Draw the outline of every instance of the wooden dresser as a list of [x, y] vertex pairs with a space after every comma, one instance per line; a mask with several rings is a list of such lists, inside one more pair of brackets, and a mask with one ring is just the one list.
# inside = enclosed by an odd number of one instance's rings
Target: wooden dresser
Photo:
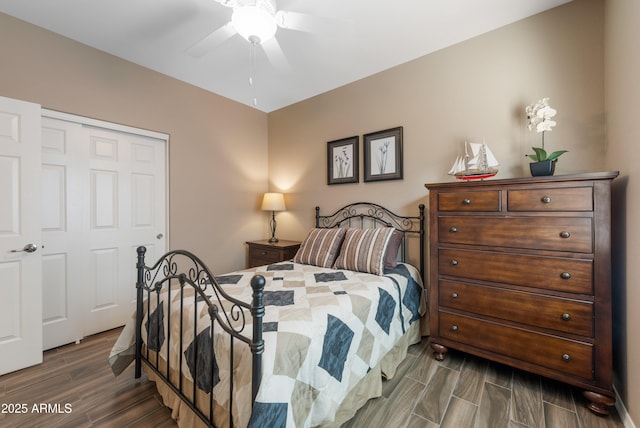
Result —
[[429, 191], [430, 293], [431, 346], [436, 359], [443, 360], [449, 347], [577, 386], [583, 390], [593, 413], [606, 415], [615, 402], [612, 386], [611, 261], [610, 247], [611, 183], [618, 172], [606, 172], [559, 176], [425, 184]]

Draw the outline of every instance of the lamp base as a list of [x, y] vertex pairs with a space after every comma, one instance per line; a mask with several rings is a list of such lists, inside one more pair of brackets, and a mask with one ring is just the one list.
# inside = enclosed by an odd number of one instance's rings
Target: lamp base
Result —
[[277, 224], [275, 218], [275, 211], [272, 211], [272, 216], [270, 221], [271, 237], [268, 241], [270, 243], [274, 243], [278, 242], [278, 240], [275, 236], [276, 228]]

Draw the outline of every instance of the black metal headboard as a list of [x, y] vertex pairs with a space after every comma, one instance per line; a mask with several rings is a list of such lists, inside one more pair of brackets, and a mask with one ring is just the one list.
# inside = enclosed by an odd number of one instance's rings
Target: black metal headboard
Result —
[[423, 203], [418, 206], [418, 216], [401, 216], [378, 204], [365, 202], [357, 202], [345, 206], [341, 208], [334, 213], [329, 215], [320, 215], [320, 207], [316, 207], [315, 222], [317, 228], [350, 227], [366, 228], [385, 227], [393, 227], [400, 231], [405, 232], [405, 236], [401, 249], [400, 256], [402, 261], [406, 261], [407, 245], [407, 235], [416, 235], [419, 239], [419, 270], [424, 284], [425, 276], [424, 264], [425, 232], [424, 224], [425, 216], [425, 207]]

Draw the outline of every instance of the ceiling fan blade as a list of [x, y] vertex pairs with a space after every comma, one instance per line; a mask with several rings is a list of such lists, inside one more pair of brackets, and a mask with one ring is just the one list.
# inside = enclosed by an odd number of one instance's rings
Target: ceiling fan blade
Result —
[[229, 22], [206, 36], [188, 48], [186, 49], [186, 53], [197, 58], [201, 57], [217, 46], [221, 44], [233, 36], [237, 33], [233, 25]]
[[286, 71], [290, 69], [289, 63], [276, 37], [274, 37], [260, 44], [261, 45], [269, 61], [274, 68], [280, 71]]
[[237, 1], [235, 0], [213, 0], [216, 2], [222, 5], [227, 7], [231, 7], [231, 8], [237, 5]]
[[276, 14], [276, 19], [277, 25], [281, 28], [299, 31], [310, 32], [332, 31], [337, 24], [333, 20], [310, 15], [305, 13], [283, 10], [279, 10]]

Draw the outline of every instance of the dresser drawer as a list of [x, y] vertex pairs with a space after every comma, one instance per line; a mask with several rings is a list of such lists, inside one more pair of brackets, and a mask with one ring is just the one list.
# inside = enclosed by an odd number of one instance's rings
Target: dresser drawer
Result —
[[583, 217], [509, 217], [503, 218], [483, 217], [443, 216], [438, 218], [438, 236], [440, 242], [460, 244], [495, 246], [587, 253], [593, 253], [592, 232], [592, 219]]
[[441, 211], [466, 211], [491, 212], [500, 211], [501, 206], [500, 199], [500, 191], [476, 191], [474, 192], [440, 192], [438, 195], [438, 209]]
[[491, 287], [441, 280], [439, 284], [439, 305], [441, 306], [529, 325], [589, 337], [593, 337], [593, 304], [589, 302], [579, 301]]
[[574, 188], [536, 189], [514, 190], [508, 190], [507, 195], [507, 206], [509, 211], [593, 211], [593, 195], [591, 187], [576, 187]]
[[439, 315], [439, 336], [448, 339], [544, 367], [566, 374], [578, 376], [584, 379], [593, 379], [593, 346], [587, 343], [579, 342], [528, 330], [515, 328], [466, 316], [440, 311]]
[[553, 290], [591, 295], [593, 291], [592, 275], [594, 270], [592, 260], [578, 259], [570, 259], [506, 253], [452, 249], [440, 249], [438, 253], [438, 267], [440, 276], [448, 275], [456, 277], [533, 287], [548, 290]]
[[254, 247], [249, 248], [249, 257], [252, 259], [258, 259], [263, 260], [269, 262], [279, 262], [282, 256], [281, 255], [282, 251], [280, 249], [276, 248]]

